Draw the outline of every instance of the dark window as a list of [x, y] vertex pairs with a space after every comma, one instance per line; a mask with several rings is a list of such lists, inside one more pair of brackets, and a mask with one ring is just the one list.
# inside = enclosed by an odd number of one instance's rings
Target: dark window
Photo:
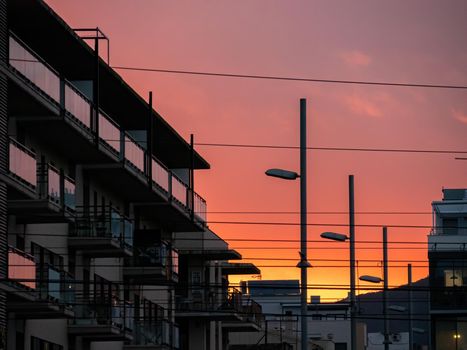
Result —
[[[32, 336], [31, 337], [31, 350], [63, 350], [63, 346]], [[18, 347], [17, 345], [17, 349], [21, 349]]]

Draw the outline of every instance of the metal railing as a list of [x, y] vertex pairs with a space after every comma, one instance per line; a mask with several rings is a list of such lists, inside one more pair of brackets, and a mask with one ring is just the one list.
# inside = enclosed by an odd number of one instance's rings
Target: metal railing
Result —
[[431, 229], [430, 234], [430, 235], [434, 235], [455, 236], [467, 236], [467, 228], [462, 228], [464, 227], [459, 228], [455, 227], [449, 228], [451, 227], [436, 227]]
[[194, 195], [194, 213], [198, 219], [199, 219], [203, 222], [207, 222], [207, 208], [206, 201], [199, 195], [195, 192]]
[[9, 172], [22, 182], [26, 184], [31, 188], [35, 189], [37, 185], [37, 164], [36, 157], [35, 153], [25, 147], [16, 141], [10, 138], [9, 151]]
[[79, 298], [75, 308], [75, 318], [71, 321], [77, 325], [107, 325], [116, 327], [121, 329], [122, 331], [126, 329], [130, 331], [134, 330], [134, 308], [132, 304], [128, 302], [125, 302], [117, 298], [113, 298], [110, 300], [94, 300]]
[[133, 224], [131, 220], [122, 215], [114, 208], [110, 206], [100, 207], [101, 206], [94, 207], [80, 207], [75, 219], [75, 224], [70, 233], [73, 236], [78, 237], [101, 238], [110, 238], [119, 242], [122, 247], [126, 246], [130, 248], [133, 246]]

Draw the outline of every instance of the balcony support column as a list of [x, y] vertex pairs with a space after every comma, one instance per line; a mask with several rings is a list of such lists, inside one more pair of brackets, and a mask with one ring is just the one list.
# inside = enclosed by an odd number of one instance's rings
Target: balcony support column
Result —
[[146, 135], [146, 143], [147, 147], [146, 150], [147, 178], [149, 187], [153, 186], [152, 185], [152, 180], [153, 176], [152, 171], [152, 164], [153, 142], [154, 135], [153, 134], [154, 130], [153, 109], [153, 96], [152, 91], [149, 92], [148, 109], [148, 117]]

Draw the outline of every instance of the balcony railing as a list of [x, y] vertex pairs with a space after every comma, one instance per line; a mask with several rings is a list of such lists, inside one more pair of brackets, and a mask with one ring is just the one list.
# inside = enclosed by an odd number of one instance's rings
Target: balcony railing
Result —
[[120, 130], [117, 123], [115, 122], [109, 117], [102, 112], [99, 112], [99, 136], [102, 141], [111, 148], [111, 150], [117, 154], [121, 153], [120, 152], [120, 140], [121, 136], [120, 134]]
[[14, 140], [10, 139], [9, 152], [9, 172], [16, 178], [30, 187], [35, 189], [37, 185], [37, 163], [35, 153], [29, 150], [24, 146]]
[[202, 222], [206, 222], [207, 220], [207, 207], [206, 202], [201, 196], [196, 193], [194, 193], [194, 212], [197, 218], [201, 220]]
[[431, 229], [430, 234], [431, 235], [435, 235], [454, 236], [467, 236], [467, 228], [463, 227], [436, 227]]
[[25, 287], [32, 289], [36, 289], [36, 265], [34, 257], [18, 249], [9, 246], [8, 253], [8, 279], [12, 282], [17, 283]]
[[97, 238], [110, 238], [119, 242], [121, 246], [131, 248], [133, 245], [133, 222], [121, 214], [111, 206], [103, 207], [98, 207], [80, 208], [80, 211], [77, 215], [75, 222], [75, 227], [71, 231], [71, 235], [76, 237]]
[[170, 193], [169, 180], [169, 170], [153, 156], [152, 159], [152, 179], [153, 183], [157, 185], [157, 186], [165, 191], [165, 192]]
[[[10, 53], [9, 64], [13, 68], [50, 98], [62, 106], [65, 111], [65, 115], [77, 125], [88, 132], [94, 130], [98, 123], [98, 129], [99, 139], [115, 153], [120, 155], [124, 161], [144, 176], [148, 176], [148, 165], [152, 167], [152, 182], [166, 192], [177, 203], [190, 213], [193, 211], [197, 219], [202, 222], [206, 222], [206, 203], [199, 195], [195, 194], [195, 199], [193, 204], [189, 194], [191, 189], [172, 172], [164, 167], [161, 162], [151, 155], [142, 147], [126, 132], [100, 109], [98, 114], [99, 123], [93, 122], [93, 103], [75, 87], [72, 83], [60, 78], [59, 74], [42, 59], [12, 34], [10, 38]], [[12, 165], [19, 174], [16, 174], [32, 186], [36, 186], [34, 172], [28, 174], [32, 170], [26, 168], [34, 162], [30, 159], [33, 154], [26, 154], [30, 157], [9, 157], [16, 160]], [[18, 152], [14, 147], [10, 147], [10, 152]], [[123, 150], [124, 156], [120, 154]], [[70, 209], [74, 206], [70, 204]], [[66, 188], [65, 199], [67, 195]]]
[[185, 207], [187, 207], [188, 201], [188, 186], [174, 174], [172, 172], [171, 180], [172, 178], [172, 194], [173, 198]]
[[124, 137], [125, 147], [125, 159], [140, 172], [144, 173], [145, 171], [144, 162], [145, 164], [145, 151], [130, 135], [126, 134]]
[[9, 64], [25, 77], [32, 83], [58, 103], [60, 102], [60, 79], [57, 73], [38, 56], [34, 54], [32, 50], [28, 49], [24, 43], [20, 43], [19, 39], [10, 36], [9, 41]]
[[132, 304], [113, 297], [111, 301], [105, 300], [99, 300], [79, 299], [79, 303], [75, 306], [75, 317], [73, 321], [75, 325], [107, 325], [119, 328], [123, 331], [124, 329], [133, 330], [134, 328], [134, 321], [133, 323], [134, 315], [134, 309]]
[[156, 266], [159, 267], [166, 267], [169, 271], [173, 273], [178, 274], [178, 251], [172, 248], [166, 243], [162, 242], [161, 244], [142, 248], [135, 248], [135, 253], [132, 259], [133, 263], [133, 266], [146, 267]]
[[87, 128], [91, 128], [91, 119], [92, 109], [91, 102], [70, 83], [64, 80], [64, 103], [66, 111], [74, 117], [82, 124]]
[[76, 188], [74, 180], [73, 180], [65, 175], [64, 182], [64, 203], [65, 207], [73, 211], [77, 210], [76, 209]]
[[70, 274], [49, 264], [45, 264], [41, 266], [37, 264], [37, 275], [41, 278], [38, 284], [39, 294], [41, 299], [57, 302], [73, 308], [75, 301], [75, 282]]

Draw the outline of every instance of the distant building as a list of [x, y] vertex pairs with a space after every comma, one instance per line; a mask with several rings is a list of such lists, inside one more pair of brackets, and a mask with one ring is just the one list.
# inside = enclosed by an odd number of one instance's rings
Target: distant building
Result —
[[459, 350], [467, 348], [467, 212], [467, 189], [443, 189], [443, 200], [432, 202], [433, 214], [433, 228], [428, 239], [428, 253], [430, 269], [430, 283], [431, 297], [430, 303], [432, 346], [432, 350], [444, 350], [448, 349]]

